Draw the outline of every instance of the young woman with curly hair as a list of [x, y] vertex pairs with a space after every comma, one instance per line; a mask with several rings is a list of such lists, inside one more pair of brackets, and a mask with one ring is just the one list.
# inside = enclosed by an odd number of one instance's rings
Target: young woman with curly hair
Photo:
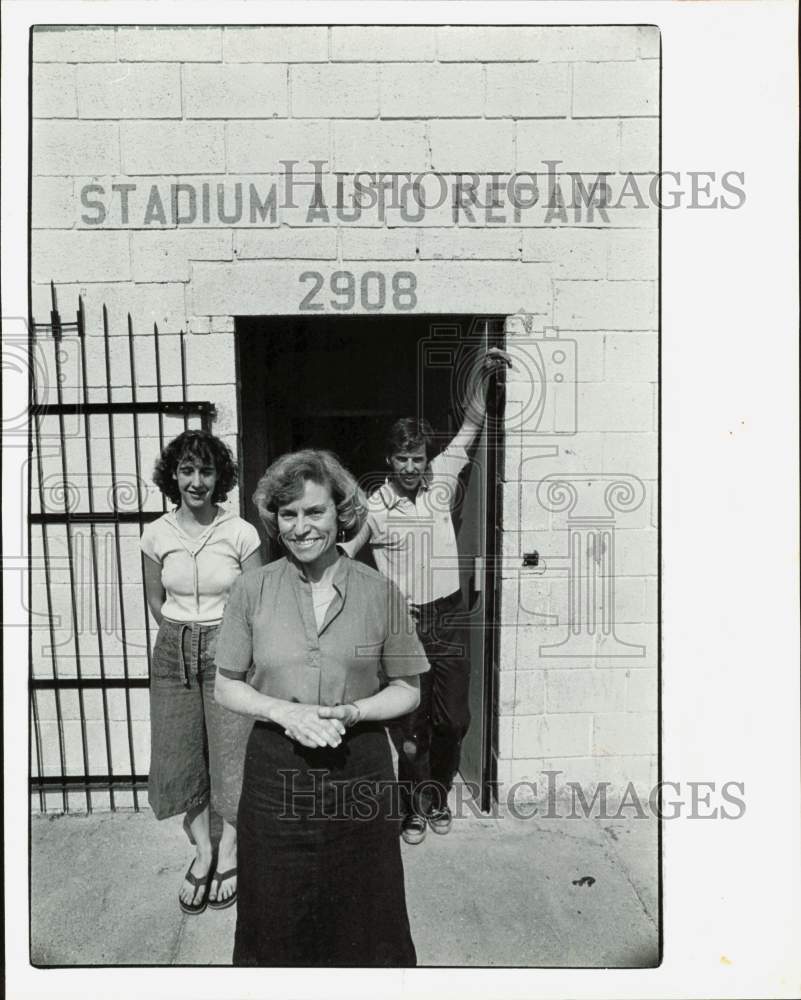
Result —
[[[150, 688], [151, 759], [148, 789], [149, 803], [158, 819], [185, 813], [196, 851], [179, 891], [179, 904], [184, 912], [197, 915], [208, 906], [224, 908], [235, 902], [237, 891], [237, 848], [236, 817], [245, 747], [250, 727], [247, 721], [214, 702], [216, 639], [230, 588], [244, 571], [261, 567], [260, 540], [254, 527], [220, 505], [238, 478], [235, 462], [226, 444], [206, 431], [185, 431], [165, 447], [154, 469], [154, 482], [176, 507], [145, 527], [142, 537], [147, 602], [159, 628], [153, 651]], [[210, 835], [210, 807], [222, 817], [223, 826], [216, 858]]]
[[217, 657], [216, 697], [223, 705], [255, 721], [248, 744], [238, 818], [240, 885], [233, 964], [243, 966], [411, 966], [416, 960], [408, 921], [398, 831], [400, 816], [393, 804], [395, 783], [385, 721], [412, 711], [419, 699], [418, 676], [429, 668], [401, 591], [379, 573], [339, 553], [337, 540], [357, 533], [367, 513], [354, 479], [330, 452], [306, 450], [280, 457], [261, 479], [253, 499], [268, 533], [282, 545], [286, 556], [235, 582], [225, 611]]

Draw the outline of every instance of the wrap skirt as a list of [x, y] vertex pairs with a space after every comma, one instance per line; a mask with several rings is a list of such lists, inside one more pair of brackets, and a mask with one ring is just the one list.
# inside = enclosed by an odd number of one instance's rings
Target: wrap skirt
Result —
[[238, 906], [233, 964], [238, 966], [379, 967], [409, 967], [417, 964], [408, 920], [399, 834], [400, 813], [388, 739], [384, 725], [364, 722], [349, 729], [338, 748], [307, 748], [286, 736], [279, 725], [256, 721], [247, 746], [238, 819]]

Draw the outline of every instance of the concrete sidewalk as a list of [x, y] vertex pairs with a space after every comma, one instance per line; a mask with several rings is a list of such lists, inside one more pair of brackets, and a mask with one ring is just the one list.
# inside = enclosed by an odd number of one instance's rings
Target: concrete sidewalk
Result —
[[[409, 914], [420, 966], [649, 967], [658, 962], [657, 827], [655, 820], [517, 819], [507, 815], [496, 818], [474, 816], [457, 819], [449, 836], [428, 835], [424, 844], [403, 848]], [[230, 965], [236, 908], [189, 917], [180, 912], [176, 891], [193, 852], [178, 820], [158, 822], [147, 812], [31, 817], [32, 962], [37, 965]], [[574, 884], [586, 875], [595, 881]]]

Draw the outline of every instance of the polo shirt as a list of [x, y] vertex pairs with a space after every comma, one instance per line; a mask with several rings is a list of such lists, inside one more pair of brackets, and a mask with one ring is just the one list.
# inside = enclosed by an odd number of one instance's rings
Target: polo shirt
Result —
[[456, 592], [460, 587], [458, 550], [452, 516], [452, 507], [459, 488], [458, 476], [469, 460], [463, 447], [449, 446], [429, 463], [414, 501], [398, 495], [388, 480], [368, 497], [368, 521], [371, 532], [370, 543], [377, 568], [394, 583], [413, 604], [426, 604]]
[[182, 529], [173, 510], [145, 526], [140, 541], [140, 546], [145, 555], [162, 566], [161, 581], [165, 590], [166, 598], [161, 610], [164, 617], [179, 622], [191, 621], [212, 623], [221, 621], [227, 596], [233, 583], [241, 574], [242, 562], [260, 548], [260, 539], [256, 528], [232, 512], [218, 506], [215, 518], [198, 537], [190, 537]]
[[341, 555], [331, 582], [335, 592], [319, 630], [315, 620], [310, 583], [300, 567], [285, 557], [238, 579], [231, 590], [217, 643], [216, 666], [223, 675], [242, 680], [253, 667], [248, 683], [262, 693], [283, 700], [331, 706], [371, 696], [381, 689], [387, 677], [414, 676], [430, 669], [405, 600], [395, 586], [371, 568]]

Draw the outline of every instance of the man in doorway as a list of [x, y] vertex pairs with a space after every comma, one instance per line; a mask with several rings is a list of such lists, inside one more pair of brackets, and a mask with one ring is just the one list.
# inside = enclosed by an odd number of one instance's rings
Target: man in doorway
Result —
[[386, 443], [387, 479], [368, 499], [368, 518], [356, 537], [342, 546], [351, 557], [369, 540], [377, 568], [397, 585], [407, 600], [432, 669], [421, 677], [421, 699], [418, 709], [396, 722], [391, 730], [398, 752], [398, 774], [403, 812], [401, 836], [409, 845], [422, 842], [428, 825], [437, 834], [448, 834], [453, 818], [446, 799], [459, 765], [461, 744], [469, 724], [469, 688], [470, 668], [466, 629], [459, 619], [465, 613], [460, 587], [458, 552], [452, 512], [459, 487], [459, 474], [468, 462], [467, 450], [475, 443], [485, 419], [489, 376], [512, 363], [508, 353], [496, 348], [477, 356], [470, 375], [462, 425], [442, 453], [432, 456], [433, 431], [427, 420], [414, 417], [399, 419], [390, 429]]

